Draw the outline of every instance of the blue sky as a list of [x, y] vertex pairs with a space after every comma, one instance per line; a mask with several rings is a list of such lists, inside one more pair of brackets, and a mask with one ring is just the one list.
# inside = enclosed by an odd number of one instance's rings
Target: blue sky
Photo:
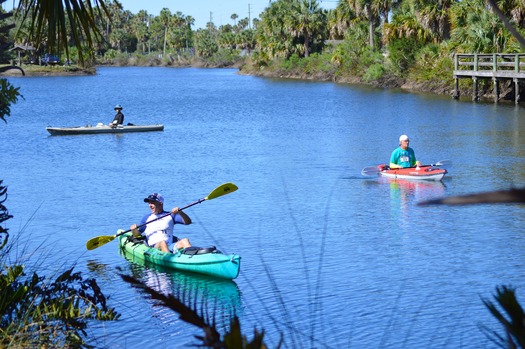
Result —
[[[231, 18], [231, 14], [237, 14], [239, 19], [246, 18], [257, 18], [262, 11], [270, 4], [269, 0], [228, 0], [224, 1], [214, 0], [186, 0], [182, 1], [172, 0], [120, 0], [125, 10], [130, 10], [133, 14], [141, 10], [146, 10], [149, 14], [158, 15], [163, 8], [168, 8], [173, 14], [179, 11], [186, 16], [192, 16], [195, 20], [195, 25], [193, 29], [204, 28], [207, 22], [211, 19], [216, 26], [228, 24], [234, 24]], [[337, 0], [326, 0], [320, 2], [321, 7], [328, 9], [336, 8]]]
[[[135, 14], [142, 10], [146, 10], [149, 14], [158, 15], [163, 8], [168, 8], [172, 13], [181, 12], [186, 16], [192, 16], [195, 20], [195, 25], [193, 29], [205, 28], [206, 22], [213, 21], [216, 26], [228, 24], [235, 24], [231, 18], [231, 14], [237, 14], [239, 19], [246, 18], [258, 18], [260, 13], [270, 4], [270, 0], [227, 0], [223, 1], [215, 0], [134, 0], [119, 0], [125, 9], [130, 11]], [[338, 0], [318, 0], [322, 8], [329, 9], [333, 9], [337, 6]], [[12, 10], [13, 4], [18, 5], [18, 0], [8, 0], [2, 6], [7, 10]]]

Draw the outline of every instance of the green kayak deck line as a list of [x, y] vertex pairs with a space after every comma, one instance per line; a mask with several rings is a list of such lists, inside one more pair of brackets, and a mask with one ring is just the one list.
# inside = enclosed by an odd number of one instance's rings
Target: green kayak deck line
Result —
[[[195, 254], [195, 250], [189, 249], [183, 249], [175, 253], [166, 253], [154, 248], [148, 247], [145, 243], [136, 242], [131, 239], [131, 232], [118, 236], [120, 248], [137, 258], [154, 264], [172, 269], [193, 272], [231, 280], [236, 278], [240, 271], [240, 264], [241, 256], [234, 254], [224, 254], [216, 249], [212, 252]], [[117, 235], [124, 231], [119, 229]]]

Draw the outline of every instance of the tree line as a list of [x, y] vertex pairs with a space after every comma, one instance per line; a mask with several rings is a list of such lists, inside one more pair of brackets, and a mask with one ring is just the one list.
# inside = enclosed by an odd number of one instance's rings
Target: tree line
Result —
[[[336, 8], [331, 10], [321, 9], [319, 0], [283, 0], [271, 1], [266, 9], [256, 19], [240, 18], [236, 13], [231, 14], [232, 23], [218, 26], [211, 22], [206, 23], [206, 28], [194, 29], [195, 19], [191, 16], [165, 8], [157, 14], [148, 13], [145, 9], [133, 14], [117, 0], [104, 2], [104, 11], [95, 12], [95, 23], [102, 40], [95, 46], [94, 57], [111, 59], [121, 53], [132, 54], [176, 54], [188, 53], [197, 58], [206, 59], [227, 52], [236, 56], [247, 55], [255, 65], [268, 65], [277, 59], [306, 58], [313, 54], [323, 54], [330, 42], [342, 42], [347, 44], [331, 52], [331, 61], [336, 65], [343, 65], [354, 56], [372, 55], [376, 53], [389, 57], [389, 69], [398, 73], [402, 72], [414, 63], [418, 55], [448, 55], [453, 52], [476, 53], [497, 53], [520, 52], [519, 44], [492, 10], [489, 2], [481, 0], [340, 0]], [[525, 24], [525, 4], [520, 0], [500, 0], [496, 2], [503, 13], [523, 35]], [[17, 27], [14, 43], [34, 44], [30, 29], [32, 21], [20, 22], [21, 16], [14, 16]], [[42, 47], [37, 48], [40, 52], [65, 53], [54, 43], [42, 42]], [[74, 30], [67, 33], [70, 41], [74, 40]], [[73, 50], [69, 54], [75, 59], [78, 53]]]
[[[165, 8], [155, 15], [144, 10], [135, 13], [129, 12], [118, 0], [98, 1], [93, 13], [93, 28], [77, 36], [66, 17], [63, 26], [68, 41], [65, 46], [57, 42], [38, 40], [31, 33], [32, 20], [23, 21], [20, 12], [13, 20], [18, 29], [12, 31], [12, 42], [33, 45], [38, 41], [37, 53], [50, 52], [68, 56], [75, 63], [82, 54], [90, 58], [83, 64], [148, 65], [203, 65], [215, 67], [237, 66], [247, 73], [321, 79], [346, 82], [359, 82], [390, 86], [411, 85], [420, 89], [443, 93], [452, 90], [453, 53], [514, 53], [522, 51], [519, 41], [494, 10], [496, 6], [508, 23], [522, 36], [525, 32], [525, 2], [517, 0], [339, 0], [337, 7], [329, 10], [321, 8], [319, 0], [273, 0], [255, 19], [241, 18], [235, 13], [231, 14], [231, 23], [218, 26], [209, 21], [204, 28], [194, 29], [195, 17]], [[90, 44], [90, 35], [101, 39]], [[488, 84], [479, 89], [490, 89], [492, 85]]]

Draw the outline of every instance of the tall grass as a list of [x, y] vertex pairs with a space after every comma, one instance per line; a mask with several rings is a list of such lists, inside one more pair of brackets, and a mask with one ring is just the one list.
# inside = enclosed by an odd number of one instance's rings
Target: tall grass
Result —
[[[102, 292], [95, 279], [91, 278], [86, 279], [78, 272], [74, 272], [73, 267], [60, 272], [58, 275], [42, 276], [29, 269], [14, 255], [14, 247], [19, 247], [21, 243], [18, 239], [11, 241], [8, 229], [0, 225], [0, 261], [1, 265], [0, 274], [0, 347], [17, 348], [44, 348], [48, 347], [59, 348], [90, 348], [87, 332], [88, 320], [117, 320], [120, 315], [112, 308], [108, 306], [106, 297]], [[0, 224], [12, 218], [4, 204], [7, 199], [7, 189], [0, 180]]]

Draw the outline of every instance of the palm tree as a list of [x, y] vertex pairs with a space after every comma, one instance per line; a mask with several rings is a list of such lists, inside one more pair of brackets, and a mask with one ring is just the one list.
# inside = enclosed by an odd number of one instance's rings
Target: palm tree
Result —
[[234, 25], [238, 24], [237, 23], [236, 21], [238, 17], [238, 15], [234, 13], [234, 14], [231, 15], [231, 19], [234, 21]]
[[[93, 49], [99, 41], [103, 40], [103, 36], [96, 24], [96, 15], [102, 17], [104, 13], [109, 17], [109, 13], [104, 0], [83, 1], [79, 0], [47, 1], [43, 0], [21, 0], [15, 14], [22, 27], [27, 20], [29, 23], [29, 37], [26, 38], [37, 47], [46, 41], [46, 45], [51, 54], [56, 54], [62, 49], [69, 58], [69, 47], [68, 36], [76, 47], [78, 52], [79, 63], [83, 64], [87, 58], [94, 58], [95, 52]], [[84, 42], [91, 50], [88, 51], [88, 57], [84, 57]]]
[[335, 10], [330, 11], [328, 15], [328, 26], [331, 39], [342, 39], [345, 33], [350, 26], [352, 22], [356, 17], [352, 9], [349, 4], [347, 0], [341, 0], [338, 4]]
[[325, 31], [326, 16], [325, 15], [320, 8], [318, 2], [315, 0], [302, 0], [299, 4], [295, 6], [295, 10], [290, 17], [291, 21], [290, 32], [295, 37], [302, 40], [303, 46], [303, 53], [305, 57], [309, 57], [311, 45], [315, 39], [320, 39], [324, 42], [323, 32]]
[[451, 14], [451, 23], [452, 27], [451, 36], [451, 40], [457, 47], [457, 52], [476, 52], [481, 53], [504, 52], [511, 38], [510, 33], [504, 30], [504, 26], [497, 16], [488, 9], [484, 0], [469, 0], [459, 2], [454, 5]]
[[369, 28], [369, 45], [372, 49], [374, 46], [374, 35], [375, 27], [378, 23], [379, 17], [379, 13], [377, 12], [377, 8], [374, 4], [374, 0], [347, 0], [350, 6], [358, 17], [364, 20], [368, 20]]
[[387, 44], [397, 39], [412, 39], [423, 44], [429, 42], [433, 34], [423, 26], [421, 22], [416, 16], [410, 3], [406, 3], [394, 12], [391, 22], [384, 25], [383, 30], [383, 41]]
[[133, 33], [137, 39], [137, 40], [142, 46], [142, 52], [146, 52], [146, 42], [148, 38], [148, 24], [149, 17], [146, 10], [140, 10], [137, 15], [132, 18], [131, 24], [131, 28]]
[[[28, 36], [24, 38], [38, 48], [45, 41], [53, 54], [62, 48], [69, 59], [69, 50], [68, 35], [70, 35], [78, 52], [78, 62], [81, 66], [86, 62], [86, 58], [94, 58], [94, 50], [96, 42], [101, 41], [102, 37], [96, 24], [96, 13], [102, 18], [104, 13], [109, 16], [104, 0], [97, 0], [84, 2], [76, 0], [53, 1], [35, 0], [21, 0], [14, 16], [21, 22], [20, 28], [29, 27], [29, 31], [24, 33]], [[17, 102], [20, 95], [19, 88], [14, 87], [5, 79], [0, 79], [0, 119], [6, 122], [5, 117], [10, 115], [10, 105]], [[84, 42], [89, 48], [88, 57], [84, 57]], [[0, 27], [0, 29], [10, 30], [13, 26]], [[0, 20], [10, 17], [11, 14], [3, 15]], [[1, 51], [8, 45], [2, 45]], [[26, 21], [29, 25], [25, 25]]]
[[261, 20], [257, 27], [256, 33], [257, 39], [257, 46], [263, 58], [271, 60], [278, 57], [287, 58], [294, 54], [307, 57], [315, 46], [322, 47], [324, 40], [328, 37], [328, 33], [326, 29], [326, 13], [321, 10], [316, 0], [278, 0], [265, 9], [261, 16]]
[[165, 55], [166, 51], [166, 50], [168, 31], [171, 21], [171, 11], [167, 8], [163, 8], [160, 12], [160, 20], [164, 27], [164, 40], [163, 51], [163, 55]]
[[495, 6], [493, 6], [494, 0], [489, 1], [494, 10], [500, 9], [503, 14], [516, 24], [517, 27], [521, 28], [525, 27], [525, 3], [521, 0], [501, 0], [495, 1]]
[[457, 1], [451, 0], [411, 0], [413, 4], [413, 10], [421, 24], [434, 35], [434, 41], [439, 42], [450, 39], [450, 7]]

